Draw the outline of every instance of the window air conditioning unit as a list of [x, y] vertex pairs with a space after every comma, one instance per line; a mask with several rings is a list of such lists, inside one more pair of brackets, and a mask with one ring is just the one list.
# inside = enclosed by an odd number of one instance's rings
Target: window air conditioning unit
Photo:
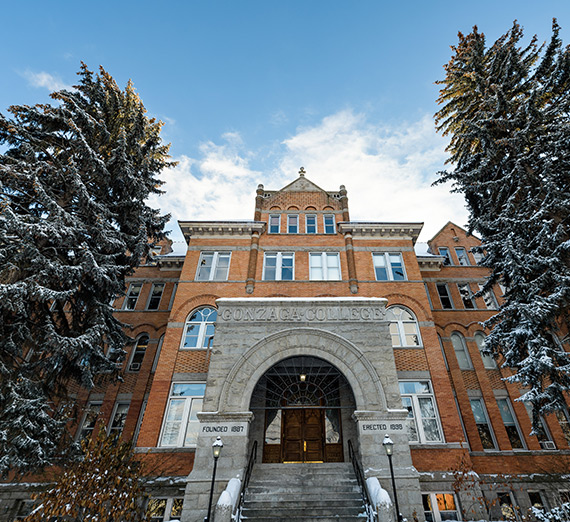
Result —
[[542, 441], [540, 442], [542, 449], [549, 450], [555, 450], [556, 448], [555, 443], [552, 441]]

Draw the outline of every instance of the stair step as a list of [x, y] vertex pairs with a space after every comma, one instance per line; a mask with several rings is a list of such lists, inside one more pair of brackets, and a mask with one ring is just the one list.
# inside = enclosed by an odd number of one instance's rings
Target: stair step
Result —
[[350, 463], [332, 463], [330, 464], [259, 464], [255, 466], [248, 486], [242, 511], [243, 519], [249, 522], [279, 521], [306, 522], [363, 522], [364, 508], [359, 487]]

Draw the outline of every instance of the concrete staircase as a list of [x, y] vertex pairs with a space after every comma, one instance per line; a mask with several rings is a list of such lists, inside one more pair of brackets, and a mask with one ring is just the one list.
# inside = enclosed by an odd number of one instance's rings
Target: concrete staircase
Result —
[[289, 521], [296, 522], [363, 522], [362, 514], [365, 510], [351, 463], [325, 463], [323, 464], [256, 464], [252, 473], [243, 506], [242, 519], [248, 522]]

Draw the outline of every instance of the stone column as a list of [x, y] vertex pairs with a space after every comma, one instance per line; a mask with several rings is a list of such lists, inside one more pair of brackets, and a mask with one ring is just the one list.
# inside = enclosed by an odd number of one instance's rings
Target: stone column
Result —
[[249, 458], [248, 449], [250, 424], [253, 418], [253, 412], [233, 412], [229, 413], [213, 412], [203, 412], [197, 414], [200, 424], [193, 470], [188, 477], [184, 500], [184, 508], [181, 519], [182, 522], [202, 522], [207, 513], [213, 467], [212, 444], [219, 435], [224, 445], [217, 464], [216, 480], [212, 504], [212, 514], [220, 494], [225, 488], [229, 480], [235, 477], [243, 480], [243, 472]]

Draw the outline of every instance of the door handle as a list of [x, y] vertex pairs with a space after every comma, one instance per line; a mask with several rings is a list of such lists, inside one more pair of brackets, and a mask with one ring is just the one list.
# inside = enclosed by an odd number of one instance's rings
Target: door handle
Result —
[[307, 443], [308, 442], [304, 441], [304, 452], [308, 451], [307, 450]]

